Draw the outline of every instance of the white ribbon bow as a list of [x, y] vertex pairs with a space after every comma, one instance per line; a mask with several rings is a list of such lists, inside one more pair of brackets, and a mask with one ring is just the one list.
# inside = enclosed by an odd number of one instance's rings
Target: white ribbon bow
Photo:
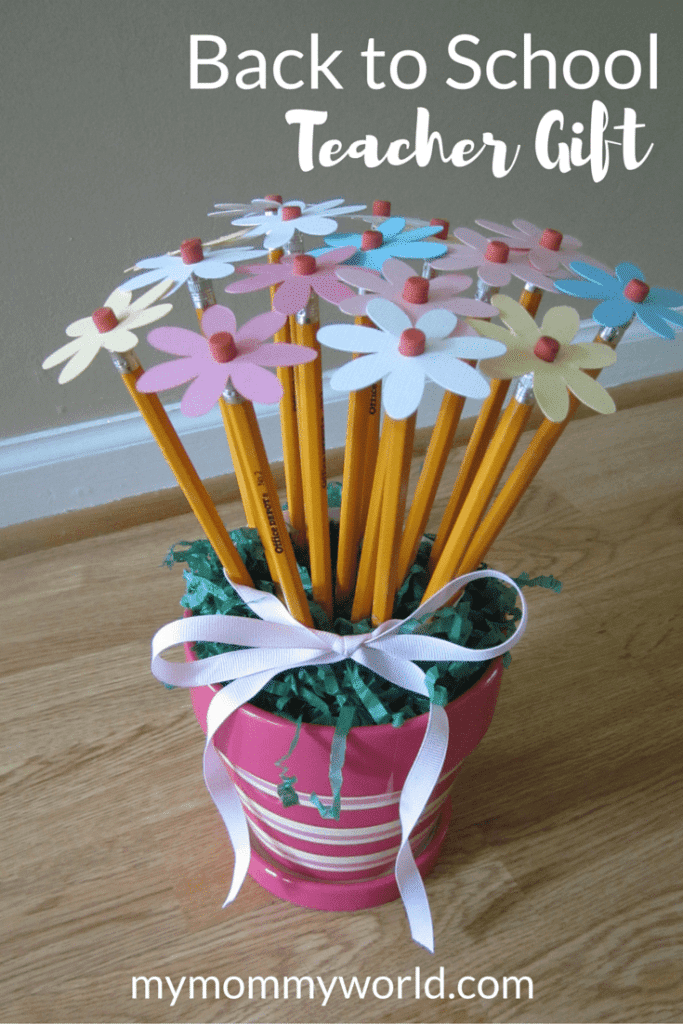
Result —
[[[235, 786], [212, 743], [215, 733], [234, 711], [257, 694], [278, 673], [301, 666], [330, 664], [349, 658], [396, 685], [430, 699], [424, 674], [413, 661], [448, 661], [477, 662], [493, 659], [509, 651], [523, 635], [527, 620], [526, 602], [518, 585], [505, 574], [492, 570], [479, 570], [453, 580], [404, 620], [388, 620], [369, 633], [342, 636], [306, 627], [295, 620], [280, 601], [272, 595], [228, 581], [259, 619], [219, 615], [201, 615], [174, 621], [161, 628], [153, 638], [151, 670], [158, 680], [179, 688], [228, 683], [215, 693], [208, 710], [204, 768], [204, 780], [229, 833], [235, 856], [232, 884], [224, 906], [236, 898], [250, 864], [250, 842], [246, 817]], [[395, 875], [414, 940], [434, 952], [433, 926], [425, 889], [408, 840], [439, 778], [448, 746], [448, 718], [443, 707], [431, 703], [423, 741], [405, 782], [399, 802], [401, 841], [395, 864]], [[521, 599], [522, 615], [514, 635], [492, 648], [473, 650], [439, 638], [418, 633], [398, 634], [404, 623], [421, 618], [443, 606], [468, 583], [481, 578], [497, 578], [514, 587]], [[181, 643], [200, 641], [224, 643], [246, 648], [183, 664], [164, 661], [162, 652]]]

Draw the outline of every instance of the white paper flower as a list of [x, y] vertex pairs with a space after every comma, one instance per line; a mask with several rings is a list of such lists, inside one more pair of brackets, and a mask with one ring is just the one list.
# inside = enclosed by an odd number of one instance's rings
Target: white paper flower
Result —
[[175, 283], [168, 293], [174, 292], [193, 275], [206, 280], [219, 279], [232, 275], [235, 271], [234, 263], [246, 260], [252, 260], [266, 255], [266, 250], [249, 247], [237, 247], [213, 251], [209, 250], [208, 255], [204, 255], [204, 246], [199, 238], [192, 238], [181, 243], [180, 255], [161, 255], [140, 260], [135, 264], [135, 268], [146, 271], [126, 281], [119, 287], [130, 292], [162, 280], [170, 280]]
[[423, 394], [426, 379], [430, 379], [450, 392], [478, 399], [485, 398], [489, 392], [489, 386], [483, 375], [462, 360], [475, 360], [501, 354], [504, 350], [504, 344], [467, 335], [468, 327], [449, 310], [432, 309], [420, 316], [414, 326], [407, 312], [384, 298], [374, 298], [367, 304], [367, 314], [380, 330], [350, 324], [322, 327], [318, 333], [318, 340], [324, 345], [343, 351], [366, 354], [347, 363], [333, 374], [330, 383], [333, 389], [346, 392], [360, 390], [382, 379], [382, 400], [386, 412], [392, 419], [404, 419], [416, 411]]
[[306, 204], [302, 200], [292, 199], [283, 204], [272, 203], [270, 212], [252, 213], [232, 222], [237, 226], [247, 226], [253, 229], [246, 232], [244, 237], [265, 236], [264, 243], [270, 249], [281, 248], [289, 242], [295, 231], [318, 236], [327, 235], [337, 230], [337, 217], [366, 209], [364, 205], [343, 206], [344, 200], [340, 198], [314, 204]]
[[58, 378], [58, 383], [63, 384], [75, 378], [89, 366], [101, 348], [111, 352], [128, 352], [137, 345], [138, 339], [133, 330], [143, 327], [165, 316], [173, 307], [169, 302], [154, 306], [154, 302], [168, 292], [171, 282], [165, 280], [140, 296], [133, 303], [131, 293], [117, 289], [107, 299], [104, 306], [97, 310], [90, 316], [79, 319], [68, 326], [65, 333], [73, 339], [47, 357], [42, 364], [43, 369], [49, 369], [61, 363], [66, 362]]

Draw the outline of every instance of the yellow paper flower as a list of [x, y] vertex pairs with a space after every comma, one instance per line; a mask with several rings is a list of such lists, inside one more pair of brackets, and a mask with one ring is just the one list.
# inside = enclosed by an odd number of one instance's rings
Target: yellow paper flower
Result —
[[614, 400], [597, 381], [582, 371], [606, 367], [615, 361], [616, 355], [607, 345], [591, 343], [571, 343], [579, 328], [580, 322], [578, 312], [569, 306], [555, 306], [546, 313], [540, 327], [519, 303], [504, 295], [496, 295], [489, 301], [499, 309], [501, 318], [508, 328], [475, 319], [468, 321], [481, 336], [502, 342], [507, 346], [506, 354], [480, 361], [479, 368], [490, 377], [504, 380], [532, 372], [534, 393], [539, 406], [546, 417], [555, 422], [563, 422], [569, 411], [569, 390], [582, 403], [600, 413], [615, 412]]

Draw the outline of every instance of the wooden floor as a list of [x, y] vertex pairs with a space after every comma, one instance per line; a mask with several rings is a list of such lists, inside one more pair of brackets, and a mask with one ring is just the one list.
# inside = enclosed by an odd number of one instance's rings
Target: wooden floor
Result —
[[[411, 943], [400, 902], [353, 915], [306, 911], [279, 901], [248, 879], [235, 905], [221, 910], [232, 868], [229, 842], [201, 782], [202, 737], [183, 692], [166, 692], [149, 674], [149, 640], [157, 628], [177, 615], [183, 577], [159, 565], [172, 542], [198, 536], [190, 514], [13, 557], [0, 564], [2, 612], [2, 827], [0, 834], [3, 951], [0, 984], [0, 1018], [4, 1021], [348, 1021], [680, 1022], [683, 1018], [683, 736], [681, 708], [683, 397], [669, 397], [571, 425], [490, 555], [491, 563], [507, 572], [553, 573], [564, 582], [563, 594], [529, 591], [530, 624], [504, 680], [496, 716], [484, 741], [467, 761], [456, 785], [454, 820], [440, 861], [427, 883], [435, 925], [435, 956]], [[314, 998], [246, 999], [187, 998], [188, 979], [175, 1004], [165, 980], [162, 1000], [130, 997], [133, 975], [168, 977], [175, 987], [183, 977], [320, 976], [327, 988], [334, 977], [431, 976], [444, 968], [446, 999], [414, 998], [413, 986], [404, 988], [404, 998], [344, 998], [337, 983], [325, 1007], [317, 984]], [[447, 998], [463, 977], [531, 977], [534, 998]], [[242, 521], [235, 504], [221, 508], [231, 528]]]

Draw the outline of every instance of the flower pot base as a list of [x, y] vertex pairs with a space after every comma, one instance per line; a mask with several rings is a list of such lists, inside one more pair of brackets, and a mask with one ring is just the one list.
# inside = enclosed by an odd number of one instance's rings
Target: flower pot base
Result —
[[[327, 911], [353, 911], [367, 909], [389, 903], [401, 898], [393, 871], [377, 877], [358, 881], [344, 882], [337, 877], [329, 881], [314, 879], [287, 869], [270, 858], [253, 836], [252, 849], [248, 874], [263, 888], [272, 894], [293, 904], [306, 908]], [[421, 876], [426, 877], [433, 868], [446, 835], [451, 816], [451, 801], [449, 796], [443, 805], [432, 836], [424, 850], [415, 857]]]

